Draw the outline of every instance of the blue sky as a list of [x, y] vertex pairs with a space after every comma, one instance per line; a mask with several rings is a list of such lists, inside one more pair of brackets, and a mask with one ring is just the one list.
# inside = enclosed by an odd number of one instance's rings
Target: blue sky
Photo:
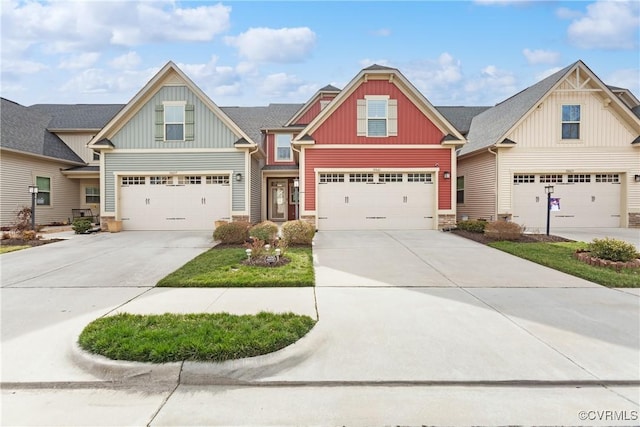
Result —
[[40, 103], [127, 103], [167, 61], [172, 60], [219, 105], [264, 105], [277, 102], [304, 102], [326, 83], [343, 88], [361, 69], [374, 63], [396, 67], [435, 105], [492, 105], [581, 58], [606, 84], [629, 88], [640, 97], [640, 1], [520, 1], [498, 0], [458, 1], [358, 1], [220, 2], [198, 1], [35, 1], [1, 0], [1, 96], [25, 105]]

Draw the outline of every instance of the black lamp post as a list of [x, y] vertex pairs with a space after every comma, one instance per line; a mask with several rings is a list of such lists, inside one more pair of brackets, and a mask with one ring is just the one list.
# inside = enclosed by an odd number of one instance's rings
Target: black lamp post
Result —
[[550, 223], [551, 201], [551, 194], [553, 194], [554, 190], [554, 186], [550, 185], [543, 187], [545, 188], [545, 192], [547, 195], [547, 214], [546, 231], [546, 235], [549, 236], [550, 230]]
[[35, 215], [36, 197], [38, 193], [38, 187], [35, 185], [31, 185], [28, 187], [31, 195], [32, 202], [31, 213], [31, 224], [32, 230], [35, 230]]
[[299, 216], [299, 179], [295, 178], [293, 182], [294, 188], [294, 192], [295, 212], [295, 219], [297, 220]]

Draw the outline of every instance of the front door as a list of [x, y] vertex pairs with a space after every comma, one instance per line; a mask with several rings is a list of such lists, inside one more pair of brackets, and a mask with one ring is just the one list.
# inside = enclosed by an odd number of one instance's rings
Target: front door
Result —
[[286, 221], [288, 218], [288, 192], [287, 180], [270, 180], [269, 199], [269, 219], [273, 221]]

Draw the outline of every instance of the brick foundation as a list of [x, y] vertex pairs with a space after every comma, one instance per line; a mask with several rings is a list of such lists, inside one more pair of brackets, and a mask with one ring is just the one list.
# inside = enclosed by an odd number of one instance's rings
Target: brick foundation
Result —
[[629, 224], [629, 228], [640, 228], [640, 213], [630, 213], [628, 214]]
[[232, 222], [240, 222], [238, 221], [250, 222], [250, 217], [247, 215], [233, 215], [232, 218]]

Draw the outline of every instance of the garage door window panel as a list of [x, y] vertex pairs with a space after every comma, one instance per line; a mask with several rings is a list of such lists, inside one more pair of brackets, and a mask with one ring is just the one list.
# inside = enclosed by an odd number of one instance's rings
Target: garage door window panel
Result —
[[540, 175], [540, 183], [563, 183], [563, 175], [559, 174], [549, 174], [545, 175]]
[[589, 174], [571, 174], [567, 175], [567, 182], [570, 183], [590, 183], [591, 181], [591, 175]]

